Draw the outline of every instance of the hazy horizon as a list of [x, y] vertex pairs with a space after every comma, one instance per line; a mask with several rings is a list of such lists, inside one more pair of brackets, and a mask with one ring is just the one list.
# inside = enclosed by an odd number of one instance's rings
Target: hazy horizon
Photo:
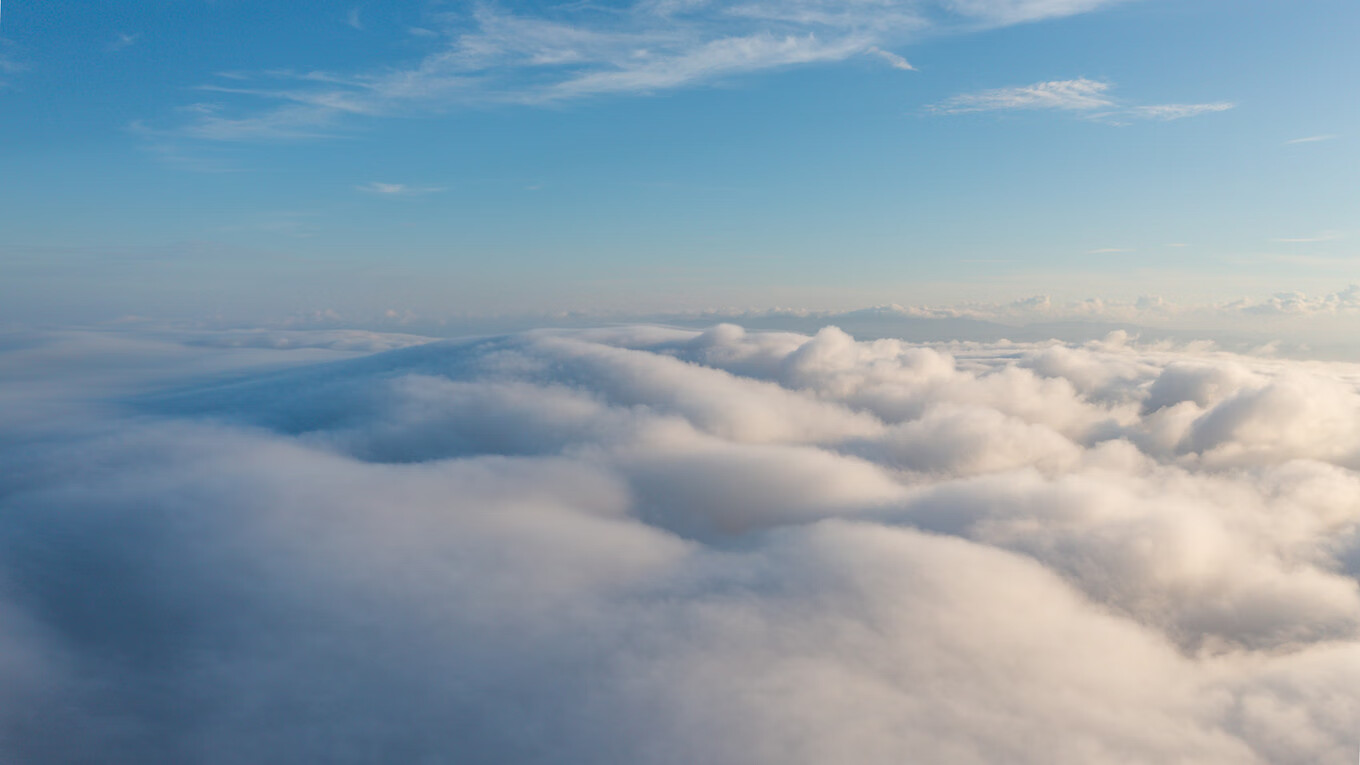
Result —
[[1360, 21], [1353, 3], [1195, 0], [790, 0], [784, 3], [628, 1], [586, 4], [405, 1], [280, 7], [251, 0], [140, 3], [101, 10], [65, 1], [8, 4], [0, 27], [0, 239], [0, 322], [108, 321], [130, 314], [193, 320], [224, 313], [236, 320], [313, 313], [486, 314], [578, 311], [683, 312], [726, 307], [848, 310], [883, 304], [1005, 303], [1045, 294], [1057, 301], [1162, 299], [1184, 305], [1336, 293], [1358, 280], [1353, 167], [1360, 165], [1351, 38]]

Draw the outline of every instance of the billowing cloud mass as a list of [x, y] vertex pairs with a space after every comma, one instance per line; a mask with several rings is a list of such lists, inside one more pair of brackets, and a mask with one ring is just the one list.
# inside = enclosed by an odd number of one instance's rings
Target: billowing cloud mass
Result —
[[[1141, 344], [1119, 332], [1089, 344], [859, 341], [831, 326], [811, 335], [716, 326], [701, 332], [643, 326], [549, 331], [415, 345], [407, 337], [237, 338], [8, 337], [0, 347], [0, 374], [28, 379], [0, 400], [10, 424], [0, 460], [0, 760], [18, 762], [899, 763], [1309, 763], [1353, 761], [1360, 698], [1360, 366], [1228, 354], [1204, 345]], [[143, 374], [87, 378], [71, 372], [114, 352], [134, 355]], [[296, 353], [330, 354], [287, 364]]]

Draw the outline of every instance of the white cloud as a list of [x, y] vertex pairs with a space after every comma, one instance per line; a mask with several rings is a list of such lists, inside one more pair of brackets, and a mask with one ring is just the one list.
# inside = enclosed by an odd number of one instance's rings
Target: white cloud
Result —
[[1228, 102], [1213, 102], [1211, 103], [1177, 104], [1167, 104], [1136, 106], [1129, 108], [1126, 113], [1132, 116], [1147, 119], [1166, 121], [1176, 120], [1211, 113], [1225, 111], [1235, 108], [1235, 104]]
[[886, 62], [893, 68], [905, 71], [917, 71], [915, 67], [903, 57], [897, 54], [875, 47], [873, 47], [866, 52], [881, 59]]
[[1325, 134], [1323, 135], [1317, 135], [1298, 138], [1285, 141], [1285, 144], [1289, 145], [1319, 142], [1334, 140], [1340, 136], [1333, 134]]
[[[583, 311], [480, 314], [421, 304], [380, 305], [364, 311], [311, 310], [275, 317], [269, 326], [290, 330], [358, 327], [381, 331], [421, 332], [441, 336], [496, 334], [538, 327], [649, 323], [696, 328], [729, 321], [759, 329], [810, 333], [825, 325], [841, 326], [858, 337], [895, 337], [930, 343], [950, 339], [992, 342], [1003, 340], [1028, 341], [1055, 339], [1079, 343], [1103, 338], [1114, 328], [1151, 342], [1211, 342], [1226, 350], [1296, 357], [1337, 359], [1354, 357], [1360, 350], [1353, 323], [1360, 314], [1360, 285], [1332, 291], [1291, 292], [1223, 298], [1212, 302], [1187, 302], [1168, 295], [1146, 294], [1134, 297], [1096, 298], [1040, 293], [1013, 300], [902, 305], [894, 303], [852, 310], [719, 308], [644, 313], [601, 307]], [[111, 257], [119, 259], [168, 259], [187, 252], [202, 254], [200, 244], [181, 244], [151, 251], [136, 248], [14, 249], [9, 256], [17, 262], [52, 262], [54, 257], [75, 267]], [[1260, 257], [1318, 270], [1320, 279], [1337, 280], [1355, 266], [1355, 257], [1322, 255], [1264, 255]], [[282, 211], [273, 218], [241, 224], [247, 228], [304, 236], [309, 226], [303, 213]], [[218, 327], [223, 318], [205, 314], [199, 318]]]
[[360, 191], [389, 196], [405, 196], [420, 195], [439, 192], [447, 190], [443, 187], [429, 186], [411, 186], [406, 184], [388, 183], [375, 181], [356, 187]]
[[1318, 296], [1310, 296], [1300, 292], [1284, 292], [1278, 293], [1265, 300], [1236, 306], [1246, 314], [1295, 314], [1309, 316], [1320, 314], [1337, 314], [1347, 316], [1353, 316], [1360, 312], [1360, 285], [1352, 285], [1341, 292]]
[[944, 4], [959, 12], [994, 24], [1003, 25], [1027, 22], [1041, 19], [1068, 16], [1090, 11], [1111, 4], [1102, 0], [950, 0]]
[[1081, 112], [1092, 118], [1119, 124], [1120, 119], [1145, 119], [1167, 121], [1232, 109], [1235, 105], [1228, 102], [1123, 106], [1108, 93], [1112, 86], [1109, 82], [1079, 78], [1072, 80], [1047, 81], [1024, 86], [1006, 87], [956, 95], [928, 107], [933, 112], [947, 114], [1018, 110], [1057, 110]]
[[153, 129], [142, 123], [134, 123], [130, 127], [136, 133], [158, 139], [183, 137], [215, 141], [255, 140], [259, 141], [328, 138], [335, 135], [343, 110], [333, 106], [317, 104], [291, 104], [279, 107], [257, 115], [234, 117], [224, 116], [222, 104], [196, 104], [191, 121], [177, 129], [169, 131]]
[[[435, 17], [438, 28], [412, 30], [435, 46], [416, 64], [356, 72], [299, 71], [233, 75], [254, 85], [231, 89], [278, 105], [233, 115], [204, 117], [179, 129], [190, 137], [234, 141], [259, 137], [304, 137], [326, 132], [345, 116], [410, 114], [470, 103], [503, 102], [538, 104], [605, 94], [639, 94], [702, 85], [736, 75], [835, 62], [866, 55], [879, 57], [895, 68], [909, 70], [912, 64], [889, 49], [927, 35], [1026, 22], [1095, 10], [1115, 0], [798, 0], [776, 3], [717, 0], [698, 2], [640, 1], [607, 9], [589, 4], [564, 5], [536, 11], [484, 5]], [[357, 23], [357, 9], [348, 17]]]
[[4, 88], [9, 86], [11, 76], [19, 74], [26, 71], [30, 68], [28, 64], [19, 61], [8, 55], [2, 50], [0, 50], [0, 88]]
[[138, 41], [140, 35], [118, 32], [115, 36], [114, 40], [107, 45], [106, 49], [111, 52], [117, 52], [132, 46]]
[[[313, 348], [344, 352], [373, 353], [424, 344], [431, 341], [429, 337], [396, 333], [384, 333], [348, 329], [326, 330], [238, 329], [212, 332], [204, 331], [193, 332], [181, 341], [192, 347], [293, 350]], [[338, 318], [332, 311], [329, 317]]]
[[[904, 306], [895, 304], [848, 311], [820, 310], [713, 310], [692, 314], [659, 314], [646, 319], [673, 325], [696, 326], [722, 321], [745, 323], [763, 328], [807, 332], [830, 323], [860, 335], [902, 337], [931, 342], [952, 338], [978, 341], [1059, 339], [1077, 343], [1103, 338], [1115, 326], [1149, 341], [1211, 341], [1240, 352], [1269, 349], [1271, 353], [1305, 357], [1350, 358], [1360, 351], [1354, 332], [1354, 321], [1360, 314], [1360, 284], [1337, 291], [1324, 293], [1281, 292], [1263, 297], [1237, 298], [1205, 303], [1180, 302], [1151, 294], [1132, 299], [1093, 298], [1074, 299], [1042, 294], [1011, 301]], [[1295, 258], [1311, 266], [1338, 269], [1354, 265], [1354, 258], [1311, 259]], [[599, 314], [598, 320], [624, 321], [640, 319], [626, 314]]]
[[1113, 103], [1105, 94], [1110, 87], [1108, 83], [1081, 78], [1072, 80], [1041, 82], [1026, 86], [1001, 88], [954, 96], [930, 107], [934, 111], [947, 114], [1020, 109], [1040, 109], [1089, 110], [1109, 106]]
[[[642, 326], [530, 333], [416, 345], [414, 338], [302, 332], [97, 332], [9, 336], [0, 348], [0, 372], [19, 383], [0, 392], [0, 513], [0, 759], [24, 761], [362, 762], [381, 751], [419, 762], [457, 751], [465, 762], [964, 763], [1311, 763], [1352, 757], [1360, 686], [1360, 365], [1263, 359], [1188, 346], [1142, 344], [1122, 333], [1089, 344], [859, 341], [832, 327], [811, 336], [719, 325], [701, 332]], [[334, 362], [370, 346], [400, 350]], [[331, 363], [277, 365], [294, 354]]]
[[801, 64], [842, 60], [863, 50], [862, 41], [852, 39], [824, 42], [813, 35], [776, 37], [765, 33], [743, 37], [728, 37], [706, 43], [680, 55], [656, 59], [623, 69], [596, 72], [575, 77], [542, 91], [530, 100], [554, 100], [593, 94], [625, 92], [647, 92], [678, 87], [715, 75], [728, 74]]
[[1340, 232], [1332, 231], [1327, 231], [1309, 236], [1283, 237], [1272, 239], [1273, 242], [1286, 243], [1317, 243], [1335, 241], [1345, 238]]

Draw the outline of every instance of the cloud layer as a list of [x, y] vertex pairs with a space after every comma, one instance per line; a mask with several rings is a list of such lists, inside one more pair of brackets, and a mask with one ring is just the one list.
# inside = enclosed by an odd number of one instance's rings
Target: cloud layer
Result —
[[[142, 341], [137, 354], [187, 358], [185, 370], [149, 372], [114, 401], [17, 423], [0, 449], [0, 758], [24, 761], [355, 762], [602, 762], [1301, 763], [1350, 759], [1360, 710], [1360, 366], [1260, 359], [1186, 347], [1136, 345], [1120, 334], [1088, 344], [858, 342], [834, 327], [808, 335], [717, 326], [701, 332], [645, 327], [543, 332], [411, 346], [406, 338], [293, 336], [285, 347], [253, 333], [196, 342]], [[269, 371], [184, 377], [215, 353], [294, 354], [280, 347], [362, 349], [365, 342], [396, 351]], [[56, 382], [110, 339], [86, 338], [66, 358], [59, 343], [13, 337], [0, 349], [0, 370], [12, 377], [42, 357]], [[9, 395], [9, 410], [74, 393], [36, 384]]]

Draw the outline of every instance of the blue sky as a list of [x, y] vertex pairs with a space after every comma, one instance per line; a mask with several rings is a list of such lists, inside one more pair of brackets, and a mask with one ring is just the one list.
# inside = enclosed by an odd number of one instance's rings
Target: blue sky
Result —
[[1066, 297], [1160, 295], [1185, 301], [1341, 287], [1360, 278], [1356, 75], [1360, 6], [1347, 0], [918, 0], [798, 0], [781, 3], [699, 0], [558, 3], [157, 1], [92, 3], [10, 0], [0, 26], [0, 321], [97, 321], [123, 316], [268, 318], [325, 311], [362, 318], [389, 310], [427, 315], [579, 310], [669, 311], [729, 306], [845, 308], [873, 304], [1005, 300], [1040, 293]]

